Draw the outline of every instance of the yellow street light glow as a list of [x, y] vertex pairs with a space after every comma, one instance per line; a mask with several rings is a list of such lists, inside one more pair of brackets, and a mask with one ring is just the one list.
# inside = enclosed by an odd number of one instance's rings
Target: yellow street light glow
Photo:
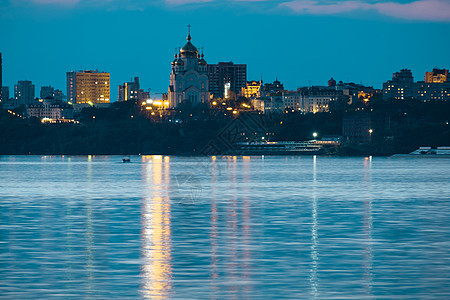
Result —
[[165, 100], [164, 105], [168, 106], [169, 105], [169, 101], [166, 101]]
[[230, 110], [228, 111], [232, 110], [232, 107], [227, 107], [227, 110]]
[[150, 106], [148, 106], [147, 105], [146, 110], [152, 110], [152, 107]]
[[145, 101], [147, 102], [146, 103], [150, 104], [154, 101], [150, 99], [149, 99]]
[[162, 101], [155, 101], [154, 100], [153, 105], [157, 105], [158, 106], [162, 105]]
[[152, 112], [151, 115], [155, 115], [155, 112]]
[[315, 138], [318, 136], [317, 132], [314, 132], [313, 135], [314, 139]]
[[369, 133], [372, 133], [374, 131], [371, 129], [369, 129]]
[[144, 106], [148, 103], [145, 101], [141, 103], [143, 104], [142, 105]]
[[233, 111], [233, 114], [237, 114], [237, 111]]
[[218, 102], [214, 101], [213, 100], [212, 105], [217, 105], [217, 103]]

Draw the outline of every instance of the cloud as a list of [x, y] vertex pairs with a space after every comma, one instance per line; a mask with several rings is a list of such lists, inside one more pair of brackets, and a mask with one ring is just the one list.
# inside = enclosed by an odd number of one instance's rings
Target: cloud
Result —
[[405, 4], [401, 4], [393, 2], [381, 3], [374, 4], [373, 6], [379, 13], [390, 16], [399, 18], [415, 20], [447, 21], [450, 21], [450, 2], [445, 1], [433, 0], [423, 0]]
[[222, 6], [233, 9], [240, 9], [245, 8], [253, 13], [265, 12], [276, 13], [281, 13], [287, 9], [295, 14], [306, 15], [345, 15], [349, 16], [363, 12], [376, 12], [382, 15], [400, 19], [425, 21], [446, 22], [450, 22], [450, 0], [334, 0], [10, 0], [11, 3], [31, 3], [37, 5], [50, 5], [89, 7], [103, 7], [119, 9], [135, 9], [144, 10], [146, 7], [163, 5], [170, 9], [178, 7], [190, 6], [192, 9], [203, 8], [211, 6]]
[[78, 3], [79, 3], [80, 0], [30, 0], [30, 2], [37, 4], [51, 4], [68, 5], [74, 5]]
[[450, 3], [444, 0], [421, 0], [408, 3], [388, 2], [368, 3], [370, 2], [348, 0], [344, 1], [331, 1], [294, 0], [293, 1], [281, 3], [279, 7], [286, 7], [298, 14], [323, 15], [332, 15], [364, 11], [375, 11], [383, 15], [402, 19], [434, 21], [450, 21]]
[[167, 4], [172, 5], [181, 5], [192, 4], [201, 3], [212, 2], [215, 0], [167, 0], [163, 1]]

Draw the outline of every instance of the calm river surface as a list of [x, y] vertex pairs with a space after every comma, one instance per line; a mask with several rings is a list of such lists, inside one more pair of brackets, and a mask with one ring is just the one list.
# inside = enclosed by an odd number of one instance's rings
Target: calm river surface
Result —
[[214, 157], [195, 158], [158, 156], [131, 157], [131, 163], [123, 164], [119, 156], [0, 156], [0, 299], [38, 299], [47, 298], [70, 299], [137, 299], [229, 299], [450, 299], [450, 158], [376, 158], [284, 157]]

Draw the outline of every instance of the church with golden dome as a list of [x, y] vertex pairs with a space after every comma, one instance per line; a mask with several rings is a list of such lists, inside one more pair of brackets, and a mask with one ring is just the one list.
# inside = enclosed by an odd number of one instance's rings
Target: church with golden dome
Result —
[[209, 83], [207, 71], [207, 65], [202, 52], [200, 55], [198, 49], [191, 43], [190, 26], [188, 26], [188, 30], [187, 43], [175, 54], [175, 58], [172, 63], [170, 78], [170, 83], [168, 91], [169, 108], [176, 108], [182, 103], [188, 102], [190, 105], [195, 106], [201, 103], [208, 103], [210, 97], [209, 90]]

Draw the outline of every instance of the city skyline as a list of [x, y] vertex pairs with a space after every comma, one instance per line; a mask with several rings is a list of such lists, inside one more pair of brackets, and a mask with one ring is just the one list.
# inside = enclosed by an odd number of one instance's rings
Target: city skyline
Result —
[[[367, 2], [344, 1], [333, 5], [323, 1], [268, 2], [258, 3], [234, 3], [226, 6], [223, 2], [193, 3], [186, 1], [170, 1], [163, 4], [134, 1], [134, 7], [125, 7], [125, 1], [98, 2], [95, 6], [82, 1], [35, 0], [31, 1], [10, 1], [0, 7], [0, 25], [11, 30], [4, 31], [3, 44], [0, 50], [3, 54], [3, 85], [12, 88], [19, 80], [30, 79], [37, 88], [50, 85], [65, 91], [66, 72], [85, 69], [97, 69], [111, 73], [111, 101], [117, 101], [118, 85], [136, 76], [141, 78], [141, 85], [144, 89], [151, 88], [153, 93], [165, 93], [169, 84], [170, 66], [176, 48], [184, 44], [188, 23], [192, 24], [192, 37], [195, 45], [203, 48], [209, 64], [232, 61], [236, 64], [248, 64], [247, 80], [258, 80], [262, 77], [265, 82], [271, 82], [277, 78], [285, 84], [286, 89], [295, 89], [299, 86], [324, 85], [331, 77], [341, 81], [361, 83], [379, 88], [395, 72], [404, 68], [411, 69], [416, 81], [423, 80], [426, 71], [430, 71], [435, 67], [448, 68], [450, 61], [445, 51], [434, 51], [429, 56], [431, 45], [438, 43], [445, 50], [450, 44], [444, 33], [450, 29], [450, 5], [443, 1], [400, 1], [398, 5], [411, 14], [407, 16], [401, 15], [387, 16], [381, 5], [371, 7]], [[228, 22], [217, 22], [218, 15], [223, 12]], [[416, 7], [420, 7], [422, 12], [418, 13]], [[360, 3], [350, 7], [349, 3]], [[24, 14], [18, 15], [20, 9]]]

